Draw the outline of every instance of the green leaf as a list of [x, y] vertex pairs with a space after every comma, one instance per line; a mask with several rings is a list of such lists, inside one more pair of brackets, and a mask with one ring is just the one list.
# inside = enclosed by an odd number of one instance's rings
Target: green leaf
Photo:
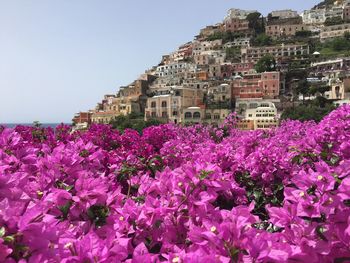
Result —
[[13, 243], [15, 239], [13, 236], [5, 236], [7, 237], [3, 237], [3, 240], [8, 243]]
[[326, 237], [324, 236], [325, 228], [322, 226], [320, 225], [316, 227], [316, 232], [321, 239], [325, 241], [328, 241]]
[[199, 179], [202, 180], [206, 179], [207, 177], [213, 173], [213, 171], [208, 171], [202, 170], [200, 173]]
[[5, 229], [6, 228], [2, 227], [0, 229], [0, 237], [3, 237], [5, 234]]
[[301, 164], [301, 155], [297, 155], [292, 158], [292, 163], [295, 164]]
[[109, 209], [107, 206], [101, 205], [93, 205], [88, 209], [87, 214], [90, 219], [96, 226], [100, 226], [104, 225], [109, 214]]

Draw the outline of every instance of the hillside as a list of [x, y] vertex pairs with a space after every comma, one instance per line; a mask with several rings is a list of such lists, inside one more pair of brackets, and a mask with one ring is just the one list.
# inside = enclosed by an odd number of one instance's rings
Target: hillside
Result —
[[340, 0], [325, 0], [321, 2], [313, 7], [313, 9], [315, 9], [327, 7], [334, 5], [335, 2], [343, 2]]

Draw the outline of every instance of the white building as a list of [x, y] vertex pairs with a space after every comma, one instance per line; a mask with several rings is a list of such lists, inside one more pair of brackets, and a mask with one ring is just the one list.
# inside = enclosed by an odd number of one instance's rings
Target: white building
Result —
[[277, 108], [276, 108], [274, 103], [270, 100], [251, 100], [237, 99], [236, 104], [236, 111], [239, 115], [245, 119], [249, 120], [266, 119], [276, 119], [277, 115]]
[[324, 9], [316, 9], [314, 10], [305, 10], [301, 15], [303, 22], [303, 24], [310, 25], [320, 25], [324, 23], [326, 19], [326, 10]]
[[340, 17], [343, 18], [343, 6], [339, 5], [340, 6], [334, 5], [331, 8], [327, 9], [326, 8], [325, 16], [326, 20], [328, 18], [336, 17]]
[[194, 64], [182, 62], [176, 62], [178, 63], [173, 63], [165, 65], [159, 66], [157, 67], [156, 71], [156, 75], [160, 77], [173, 76], [177, 76], [182, 73], [189, 72], [195, 72], [196, 68], [196, 65]]
[[273, 11], [269, 14], [270, 16], [275, 18], [284, 19], [298, 17], [298, 12], [290, 9], [287, 9], [283, 10], [277, 10]]
[[217, 39], [219, 40], [207, 41], [194, 41], [193, 44], [192, 54], [193, 56], [198, 55], [200, 55], [202, 52], [214, 50], [218, 50], [222, 49], [222, 39]]
[[[275, 104], [270, 100], [244, 100], [236, 99], [236, 107], [235, 111], [237, 112], [238, 116], [242, 118], [240, 123], [246, 123], [250, 122], [252, 126], [250, 127], [255, 130], [258, 129], [267, 129], [277, 127], [279, 123], [279, 116]], [[276, 102], [280, 102], [277, 99]]]
[[234, 41], [225, 43], [224, 46], [224, 48], [239, 47], [240, 47], [250, 46], [250, 38], [248, 37], [241, 37], [239, 38], [235, 38]]
[[194, 60], [195, 64], [200, 65], [219, 64], [225, 63], [224, 62], [226, 58], [226, 54], [224, 51], [220, 50], [213, 50], [211, 51], [204, 51], [197, 55], [194, 55]]
[[249, 14], [257, 12], [256, 10], [245, 10], [232, 8], [232, 9], [229, 10], [227, 15], [224, 20], [228, 20], [236, 18], [239, 19], [246, 19], [246, 18]]

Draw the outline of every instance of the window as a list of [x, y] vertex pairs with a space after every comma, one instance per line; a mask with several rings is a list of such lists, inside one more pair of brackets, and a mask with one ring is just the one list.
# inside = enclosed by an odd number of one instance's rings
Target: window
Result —
[[156, 117], [156, 113], [154, 112], [152, 112], [151, 115], [152, 117]]
[[163, 118], [167, 118], [167, 112], [162, 112], [162, 116]]
[[192, 113], [190, 112], [186, 112], [185, 115], [185, 119], [188, 119], [192, 118]]
[[163, 108], [166, 107], [167, 107], [167, 102], [166, 101], [162, 101], [162, 103], [161, 104]]
[[178, 112], [177, 111], [173, 111], [173, 116], [177, 116], [178, 114]]
[[193, 117], [193, 118], [198, 119], [199, 119], [201, 115], [200, 116], [200, 112], [194, 112]]
[[156, 102], [151, 102], [151, 108], [156, 108]]
[[218, 114], [214, 114], [214, 119], [218, 120], [219, 118], [220, 120], [220, 115]]
[[211, 114], [209, 113], [207, 113], [205, 117], [207, 119], [211, 119]]

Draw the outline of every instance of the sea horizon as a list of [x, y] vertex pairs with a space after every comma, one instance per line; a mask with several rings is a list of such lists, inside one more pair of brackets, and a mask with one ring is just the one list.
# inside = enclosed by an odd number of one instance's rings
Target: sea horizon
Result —
[[[35, 125], [34, 123], [0, 123], [0, 126], [4, 126], [8, 128], [14, 128], [18, 126], [29, 126], [31, 127]], [[40, 123], [40, 127], [45, 128], [52, 127], [50, 128], [55, 128], [60, 125], [62, 124], [71, 126], [71, 124], [70, 123], [66, 123], [60, 122], [58, 123]]]

